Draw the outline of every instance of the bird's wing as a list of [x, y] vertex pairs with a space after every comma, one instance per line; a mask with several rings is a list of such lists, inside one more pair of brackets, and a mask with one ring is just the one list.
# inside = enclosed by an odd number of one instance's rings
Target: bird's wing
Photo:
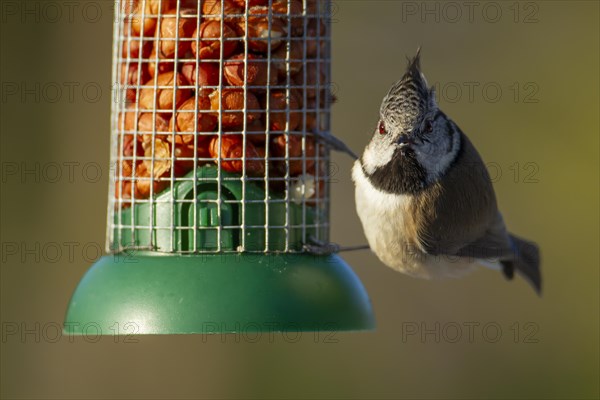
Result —
[[481, 158], [467, 137], [461, 133], [461, 149], [454, 163], [445, 174], [444, 178], [432, 185], [416, 198], [413, 207], [414, 217], [421, 246], [426, 253], [436, 255], [466, 255], [471, 253], [476, 259], [494, 249], [503, 253], [510, 249], [510, 242], [501, 216], [498, 211], [494, 190], [488, 172]]
[[496, 260], [500, 260], [510, 258], [513, 254], [510, 238], [500, 213], [498, 211], [496, 220], [488, 229], [483, 236], [461, 248], [456, 253], [456, 255], [473, 259]]

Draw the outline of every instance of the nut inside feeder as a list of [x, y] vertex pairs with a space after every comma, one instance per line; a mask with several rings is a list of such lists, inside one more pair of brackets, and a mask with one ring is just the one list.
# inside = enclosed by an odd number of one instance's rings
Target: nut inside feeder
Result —
[[[337, 255], [316, 256], [306, 253], [304, 245], [311, 240], [329, 242], [329, 148], [316, 138], [330, 133], [330, 41], [329, 0], [121, 0], [114, 31], [113, 76], [120, 83], [113, 106], [111, 158], [114, 172], [109, 194], [107, 247], [116, 257], [99, 261], [88, 274], [96, 269], [104, 271], [96, 283], [86, 278], [75, 293], [66, 320], [87, 319], [82, 310], [93, 309], [109, 321], [126, 303], [144, 315], [151, 313], [153, 322], [144, 321], [143, 333], [202, 332], [207, 314], [199, 314], [165, 325], [164, 318], [187, 299], [193, 306], [219, 313], [225, 321], [247, 321], [250, 315], [262, 322], [274, 317], [281, 330], [321, 330], [326, 323], [337, 322], [337, 329], [364, 329], [374, 325], [367, 296], [355, 275]], [[115, 286], [115, 280], [138, 288], [141, 293], [119, 293], [117, 302], [91, 303], [88, 291], [98, 297], [102, 284]], [[132, 253], [138, 264], [134, 269], [118, 268], [117, 255]], [[165, 290], [177, 297], [183, 291], [179, 304], [148, 301], [148, 293], [164, 298]], [[220, 289], [233, 279], [239, 286], [227, 298]], [[305, 273], [310, 280], [293, 281]], [[285, 303], [296, 315], [286, 315]], [[228, 327], [218, 330], [228, 332], [236, 329]], [[154, 276], [151, 284], [143, 276]]]
[[[113, 227], [109, 232], [109, 246], [116, 251], [131, 247], [169, 253], [302, 251], [309, 237], [324, 242], [328, 241], [329, 174], [329, 149], [316, 140], [315, 132], [328, 133], [331, 98], [330, 87], [330, 37], [326, 28], [326, 2], [294, 0], [218, 1], [125, 1], [122, 7], [129, 12], [118, 29], [116, 43], [122, 50], [115, 60], [117, 78], [126, 93], [114, 107], [113, 139], [118, 143], [112, 159], [115, 169], [114, 189], [109, 210]], [[156, 215], [168, 215], [161, 209], [216, 207], [216, 214], [222, 217], [224, 201], [236, 216], [228, 226], [214, 222], [180, 226], [174, 220], [156, 221]], [[193, 190], [215, 191], [215, 187], [237, 186], [242, 195], [225, 199], [223, 191], [213, 199], [182, 192], [178, 184], [195, 179], [200, 185]], [[203, 238], [217, 235], [210, 243]]]

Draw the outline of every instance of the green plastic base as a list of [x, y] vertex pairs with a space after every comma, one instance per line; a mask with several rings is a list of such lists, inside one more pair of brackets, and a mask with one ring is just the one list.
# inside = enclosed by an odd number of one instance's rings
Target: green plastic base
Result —
[[305, 254], [219, 254], [184, 256], [171, 256], [147, 253], [127, 257], [122, 254], [104, 256], [85, 274], [73, 295], [67, 312], [64, 329], [68, 334], [169, 334], [259, 332], [272, 331], [333, 331], [374, 329], [375, 321], [367, 293], [358, 278], [342, 259], [336, 255], [316, 256]]

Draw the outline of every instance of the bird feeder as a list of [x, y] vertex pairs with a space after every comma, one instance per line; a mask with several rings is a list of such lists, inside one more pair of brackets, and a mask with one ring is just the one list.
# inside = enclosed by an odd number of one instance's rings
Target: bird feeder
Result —
[[82, 334], [92, 324], [103, 333], [145, 333], [150, 334], [264, 331], [363, 330], [375, 326], [368, 296], [358, 278], [338, 255], [308, 250], [329, 243], [330, 186], [329, 149], [319, 138], [330, 134], [330, 1], [303, 0], [124, 0], [118, 8], [114, 26], [113, 76], [115, 81], [111, 131], [111, 174], [107, 227], [107, 253], [83, 277], [73, 295], [66, 314], [65, 331]]

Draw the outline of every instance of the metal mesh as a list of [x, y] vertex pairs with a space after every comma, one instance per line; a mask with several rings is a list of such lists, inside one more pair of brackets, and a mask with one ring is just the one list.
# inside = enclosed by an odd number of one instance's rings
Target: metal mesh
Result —
[[112, 116], [111, 164], [114, 168], [109, 198], [107, 245], [110, 252], [131, 248], [178, 254], [214, 252], [299, 252], [310, 237], [327, 242], [329, 231], [329, 150], [315, 139], [314, 132], [329, 133], [330, 127], [330, 2], [315, 0], [180, 0], [121, 0], [114, 28], [113, 76], [115, 80]]

